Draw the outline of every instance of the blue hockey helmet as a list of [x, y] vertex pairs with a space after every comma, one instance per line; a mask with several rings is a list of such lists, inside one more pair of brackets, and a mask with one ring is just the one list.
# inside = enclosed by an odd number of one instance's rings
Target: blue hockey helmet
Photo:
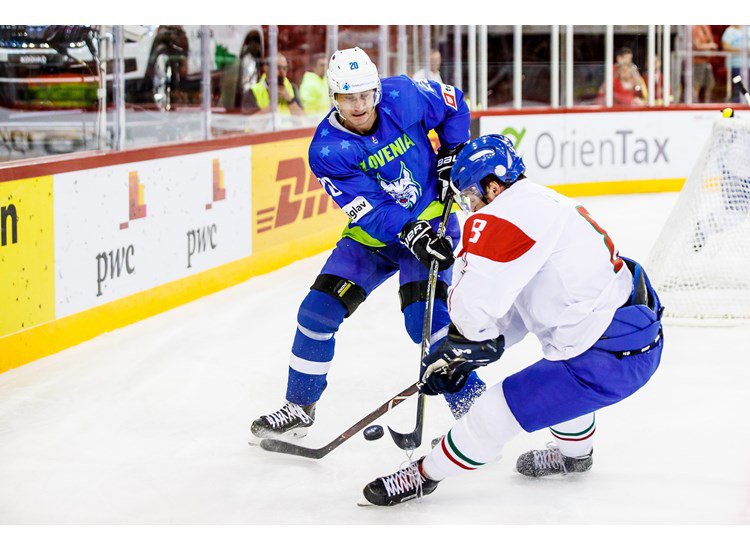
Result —
[[470, 212], [471, 199], [472, 195], [486, 202], [485, 194], [481, 182], [486, 176], [492, 176], [507, 188], [511, 185], [525, 172], [525, 165], [522, 159], [515, 150], [511, 141], [508, 137], [498, 134], [490, 134], [476, 139], [470, 142], [461, 150], [451, 171], [451, 179], [457, 195], [456, 199], [461, 208]]

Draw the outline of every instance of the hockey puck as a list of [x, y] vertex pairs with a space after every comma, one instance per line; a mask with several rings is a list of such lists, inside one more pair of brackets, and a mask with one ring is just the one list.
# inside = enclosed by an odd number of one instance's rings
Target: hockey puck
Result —
[[372, 425], [364, 429], [363, 434], [365, 439], [369, 441], [376, 440], [380, 438], [384, 435], [384, 431], [382, 426], [378, 425]]

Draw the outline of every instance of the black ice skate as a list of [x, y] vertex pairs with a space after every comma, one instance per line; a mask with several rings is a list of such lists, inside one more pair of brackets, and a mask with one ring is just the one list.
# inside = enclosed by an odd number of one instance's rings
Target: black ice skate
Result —
[[315, 410], [315, 403], [304, 407], [298, 405], [293, 403], [287, 402], [282, 408], [271, 414], [262, 416], [253, 422], [251, 426], [251, 431], [254, 436], [258, 438], [289, 439], [296, 439], [304, 437], [307, 433], [308, 429], [314, 422]]
[[593, 451], [584, 457], [576, 458], [564, 456], [555, 445], [548, 444], [548, 449], [539, 451], [533, 450], [520, 455], [517, 461], [516, 470], [523, 475], [530, 477], [541, 477], [549, 475], [558, 474], [566, 475], [570, 473], [586, 472], [592, 467], [593, 461], [592, 455]]
[[367, 485], [362, 492], [369, 503], [379, 506], [392, 506], [416, 498], [431, 494], [436, 488], [439, 482], [431, 480], [422, 474], [421, 466], [424, 456], [417, 461], [412, 462], [407, 466], [388, 476], [378, 478]]

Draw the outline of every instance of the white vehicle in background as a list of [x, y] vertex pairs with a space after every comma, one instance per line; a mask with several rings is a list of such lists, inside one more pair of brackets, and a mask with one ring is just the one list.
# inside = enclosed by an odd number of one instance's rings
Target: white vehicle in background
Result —
[[[2, 25], [0, 29], [0, 106], [16, 109], [96, 108], [97, 65], [95, 56], [104, 37], [112, 33], [112, 26], [14, 26]], [[124, 30], [124, 46], [126, 101], [165, 111], [171, 110], [178, 99], [182, 102], [200, 89], [201, 67], [200, 25], [184, 26], [163, 25], [157, 26], [125, 25]], [[260, 61], [264, 53], [262, 26], [211, 26], [210, 53], [212, 80], [218, 82], [220, 75], [233, 81], [234, 93], [222, 98], [225, 106], [230, 108], [238, 105], [242, 92], [257, 81]], [[214, 82], [212, 91], [220, 87]]]

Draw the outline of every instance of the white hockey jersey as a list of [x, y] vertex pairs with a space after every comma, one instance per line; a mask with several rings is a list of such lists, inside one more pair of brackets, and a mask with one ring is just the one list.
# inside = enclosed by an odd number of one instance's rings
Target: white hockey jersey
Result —
[[607, 234], [578, 203], [525, 178], [507, 189], [492, 202], [468, 218], [464, 227], [461, 251], [454, 267], [454, 282], [448, 301], [451, 319], [466, 338], [479, 341], [504, 335], [508, 347], [518, 342], [529, 332], [538, 336], [546, 359], [559, 360], [574, 357], [588, 349], [599, 339], [613, 319], [615, 310], [626, 302], [632, 290], [632, 276]]

